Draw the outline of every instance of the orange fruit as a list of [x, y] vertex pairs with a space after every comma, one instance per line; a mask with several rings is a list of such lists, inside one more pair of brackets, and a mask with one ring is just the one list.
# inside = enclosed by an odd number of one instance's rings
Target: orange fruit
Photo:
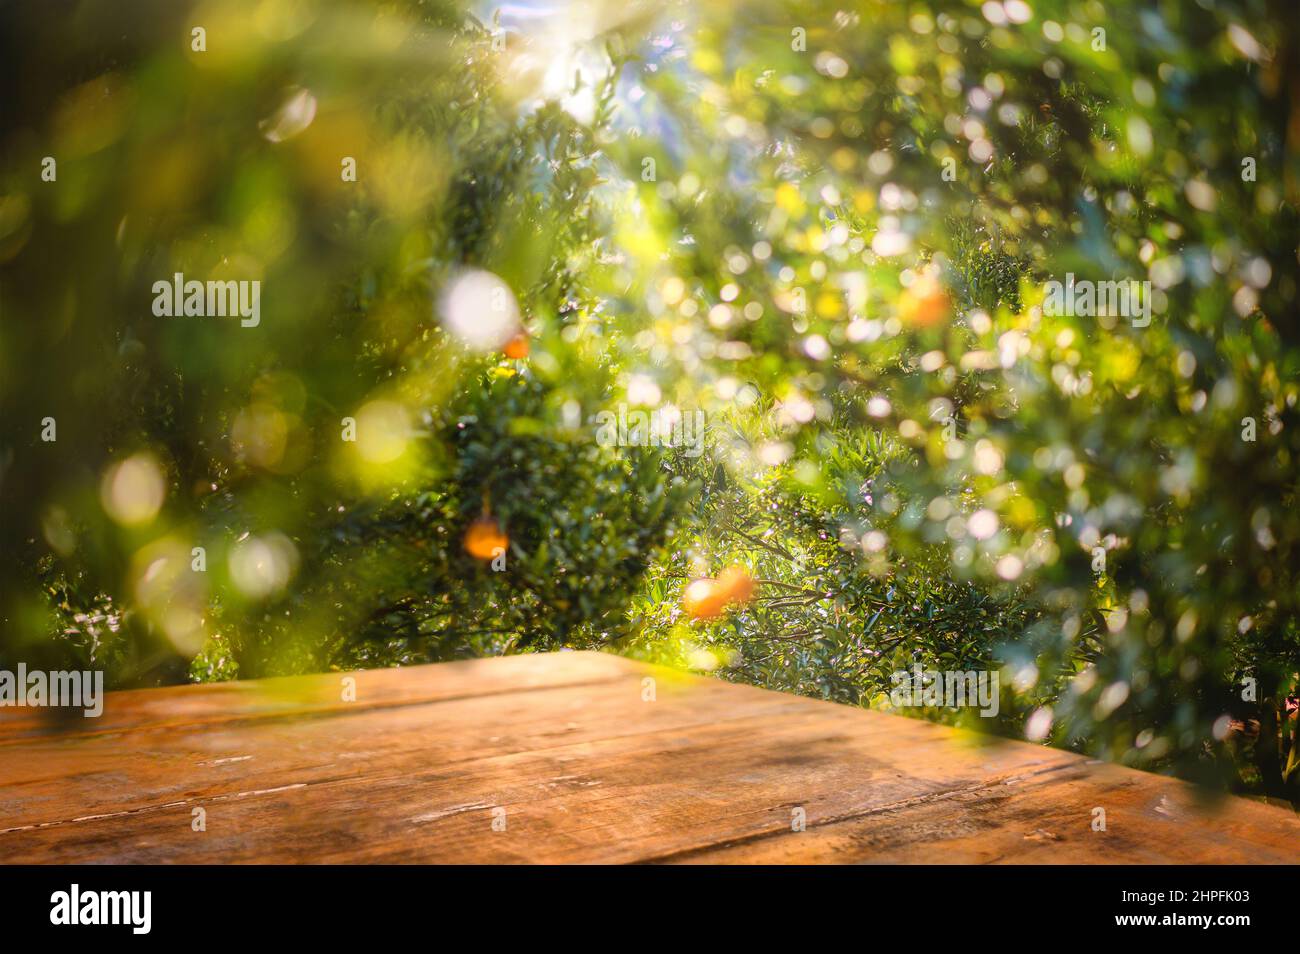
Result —
[[745, 567], [738, 565], [733, 565], [722, 572], [718, 578], [718, 583], [726, 595], [728, 602], [733, 603], [746, 603], [752, 598], [755, 587], [754, 581]]
[[474, 521], [468, 528], [464, 538], [464, 547], [471, 556], [481, 560], [491, 560], [506, 548], [509, 542], [508, 536], [504, 533], [495, 519], [485, 516]]
[[722, 615], [727, 603], [727, 594], [715, 579], [701, 578], [691, 582], [683, 592], [682, 603], [684, 610], [694, 619], [712, 619]]
[[900, 296], [898, 306], [899, 319], [906, 325], [921, 328], [931, 327], [948, 320], [951, 313], [951, 302], [941, 283], [931, 274], [921, 274]]
[[530, 350], [529, 339], [526, 332], [521, 331], [512, 337], [503, 347], [503, 352], [506, 357], [516, 360], [526, 358]]
[[756, 584], [744, 566], [734, 565], [723, 571], [717, 579], [704, 577], [692, 581], [683, 592], [682, 603], [684, 609], [693, 619], [704, 620], [718, 618], [730, 605], [746, 603], [752, 598]]

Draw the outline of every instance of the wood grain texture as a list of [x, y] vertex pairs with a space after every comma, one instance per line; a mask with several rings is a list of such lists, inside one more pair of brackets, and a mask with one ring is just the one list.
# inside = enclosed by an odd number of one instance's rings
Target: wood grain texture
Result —
[[[109, 694], [102, 718], [65, 720], [54, 730], [41, 710], [0, 709], [0, 862], [210, 863], [294, 862], [631, 863], [943, 862], [948, 863], [1300, 863], [1300, 820], [1287, 811], [1238, 798], [1209, 803], [1189, 784], [1025, 743], [1001, 741], [930, 723], [691, 676], [605, 654], [568, 652], [407, 668]], [[342, 679], [356, 678], [356, 702], [342, 700]], [[1107, 831], [1091, 830], [1095, 807], [1106, 809]], [[206, 812], [206, 832], [190, 828], [196, 807]], [[792, 831], [793, 811], [806, 812], [806, 831]], [[642, 699], [646, 678], [654, 679], [655, 701]]]

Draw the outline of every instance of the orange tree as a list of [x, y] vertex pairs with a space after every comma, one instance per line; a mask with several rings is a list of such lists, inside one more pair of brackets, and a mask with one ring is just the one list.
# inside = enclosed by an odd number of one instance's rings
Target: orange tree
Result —
[[[453, 2], [361, 7], [220, 1], [139, 18], [92, 5], [65, 21], [7, 9], [16, 29], [0, 213], [0, 477], [3, 496], [0, 663], [105, 665], [118, 685], [420, 660], [566, 645], [610, 647], [796, 691], [874, 705], [900, 668], [991, 669], [1003, 676], [1002, 731], [1294, 797], [1297, 772], [1296, 506], [1296, 27], [1263, 0], [1199, 7], [1168, 3], [751, 0], [653, 10], [626, 4], [554, 21], [480, 22]], [[153, 314], [153, 283], [175, 276], [262, 284], [260, 323]], [[670, 450], [643, 446], [647, 426], [603, 440], [597, 415], [618, 409], [707, 418], [704, 443]], [[738, 564], [756, 581], [754, 592], [693, 623], [680, 602], [689, 582]], [[1074, 304], [1075, 289], [1109, 283], [1109, 305]], [[1071, 308], [1049, 293], [1070, 284]]]
[[[659, 182], [638, 181], [628, 202], [629, 240], [649, 221], [662, 236], [623, 309], [646, 320], [627, 359], [677, 383], [673, 398], [711, 409], [715, 455], [694, 474], [710, 488], [697, 512], [695, 554], [702, 564], [746, 555], [771, 583], [753, 606], [703, 628], [662, 607], [675, 579], [697, 571], [680, 552], [655, 570], [638, 651], [695, 660], [733, 676], [847, 698], [879, 697], [891, 673], [919, 660], [934, 668], [998, 668], [1008, 694], [1004, 728], [1135, 764], [1255, 785], [1293, 798], [1300, 780], [1294, 695], [1299, 657], [1296, 618], [1298, 321], [1296, 27], [1277, 7], [1248, 2], [1192, 11], [1177, 4], [1017, 3], [819, 3], [760, 1], [702, 11], [655, 43], [642, 82], [644, 129], [620, 143], [627, 170], [654, 155]], [[1110, 299], [1054, 300], [1087, 289]]]
[[[684, 495], [647, 453], [636, 458], [598, 444], [585, 421], [601, 407], [611, 378], [597, 335], [598, 307], [582, 273], [599, 257], [598, 131], [608, 126], [613, 72], [589, 75], [584, 122], [559, 105], [539, 50], [453, 4], [319, 5], [220, 3], [129, 11], [91, 4], [67, 21], [35, 7], [8, 10], [17, 83], [7, 86], [0, 290], [3, 426], [2, 665], [103, 666], [116, 686], [418, 661], [603, 640], [624, 623], [627, 601]], [[260, 283], [259, 319], [157, 313], [155, 283], [182, 280]], [[485, 520], [496, 529], [486, 553], [465, 538]]]

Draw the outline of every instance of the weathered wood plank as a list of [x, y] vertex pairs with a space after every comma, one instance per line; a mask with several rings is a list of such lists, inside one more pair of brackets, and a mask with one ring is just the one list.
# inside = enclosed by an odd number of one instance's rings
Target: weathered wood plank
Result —
[[[625, 735], [692, 727], [752, 714], [775, 715], [799, 700], [757, 691], [738, 695], [728, 684], [710, 680], [692, 686], [690, 705], [641, 703], [641, 671], [606, 681], [575, 686], [540, 687], [485, 696], [464, 695], [434, 702], [350, 711], [316, 711], [300, 718], [262, 719], [252, 730], [246, 722], [173, 726], [150, 731], [139, 728], [117, 734], [37, 739], [21, 747], [21, 760], [2, 755], [6, 769], [0, 792], [0, 831], [11, 826], [9, 819], [39, 819], [40, 825], [66, 820], [58, 813], [75, 804], [79, 814], [140, 809], [190, 798], [228, 797], [246, 791], [325, 781], [344, 775], [356, 781], [391, 775], [395, 769], [456, 765], [492, 756]], [[641, 719], [592, 719], [590, 714], [616, 712], [632, 703], [645, 708]]]
[[[337, 712], [353, 713], [369, 707], [387, 707], [553, 686], [579, 685], [636, 672], [636, 663], [607, 653], [568, 652], [470, 660], [406, 668], [342, 672], [112, 693], [112, 703], [99, 718], [87, 719], [77, 713], [69, 718], [47, 708], [0, 708], [0, 745], [47, 735], [94, 735], [138, 729]], [[342, 681], [348, 675], [358, 680], [356, 702], [343, 702]]]
[[[1209, 800], [1190, 785], [1088, 760], [1078, 760], [1059, 768], [924, 798], [892, 808], [824, 822], [797, 836], [786, 832], [660, 859], [685, 863], [787, 863], [791, 861], [974, 864], [1294, 864], [1300, 861], [1300, 832], [1291, 813], [1243, 799]], [[1093, 808], [1106, 810], [1106, 831], [1092, 830]]]
[[[736, 862], [895, 861], [996, 862], [1300, 862], [1300, 820], [1277, 808], [1231, 798], [1212, 810], [1200, 809], [1184, 783], [1024, 743], [995, 741], [947, 727], [689, 676], [600, 654], [564, 653], [358, 674], [358, 702], [337, 704], [339, 673], [277, 686], [269, 703], [256, 685], [216, 694], [207, 686], [111, 696], [106, 727], [70, 736], [33, 735], [30, 722], [0, 744], [0, 860], [35, 862]], [[1094, 807], [1106, 808], [1107, 831], [1091, 830]], [[207, 832], [190, 830], [195, 808], [206, 810]], [[807, 831], [791, 831], [792, 811], [806, 811]], [[642, 699], [645, 678], [655, 680], [655, 701]]]

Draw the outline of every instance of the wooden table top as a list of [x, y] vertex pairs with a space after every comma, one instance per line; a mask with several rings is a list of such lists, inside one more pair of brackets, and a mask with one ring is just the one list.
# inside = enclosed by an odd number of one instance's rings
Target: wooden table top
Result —
[[[1256, 863], [1300, 861], [1300, 821], [1288, 810], [1233, 797], [1207, 806], [1186, 783], [1026, 743], [1001, 741], [930, 723], [688, 675], [601, 653], [563, 652], [385, 670], [111, 693], [100, 718], [71, 720], [71, 730], [51, 732], [44, 709], [0, 709], [0, 862], [222, 863], [293, 862], [621, 863], [625, 862]], [[1105, 809], [1106, 831], [1093, 831], [1094, 808]], [[344, 701], [347, 676], [355, 681], [355, 701]], [[806, 830], [793, 829], [801, 808]]]

